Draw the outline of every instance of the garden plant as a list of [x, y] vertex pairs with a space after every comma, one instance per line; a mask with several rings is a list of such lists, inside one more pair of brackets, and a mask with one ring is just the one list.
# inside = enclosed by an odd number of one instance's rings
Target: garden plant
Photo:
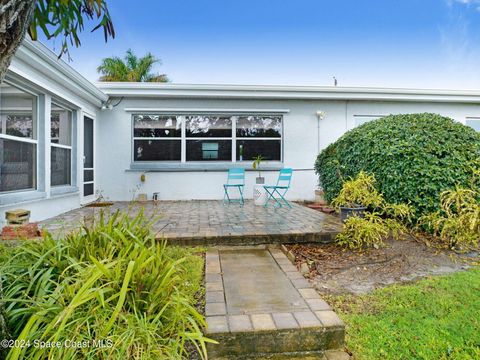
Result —
[[[87, 227], [57, 241], [47, 234], [42, 241], [29, 241], [17, 247], [1, 246], [0, 251], [0, 268], [3, 284], [6, 317], [11, 338], [30, 346], [11, 348], [6, 359], [183, 359], [195, 346], [199, 354], [205, 355], [205, 341], [201, 329], [205, 324], [203, 316], [196, 310], [197, 296], [201, 293], [203, 259], [190, 250], [167, 246], [151, 233], [149, 223], [142, 213], [133, 218], [123, 214], [117, 213], [107, 218], [102, 215], [92, 228]], [[48, 348], [32, 346], [35, 340], [43, 342], [62, 342], [73, 340], [77, 343], [88, 342], [88, 346]]]
[[362, 170], [375, 176], [377, 188], [387, 202], [396, 204], [407, 203], [411, 204], [414, 210], [413, 217], [417, 219], [422, 216], [441, 210], [440, 194], [444, 191], [453, 189], [457, 186], [479, 191], [480, 183], [471, 180], [474, 175], [479, 176], [480, 164], [480, 133], [451, 119], [434, 114], [418, 114], [391, 115], [362, 125], [348, 132], [318, 155], [315, 166], [325, 193], [326, 200], [331, 201], [340, 193], [345, 179], [356, 177]]
[[384, 197], [375, 187], [376, 181], [374, 176], [361, 171], [355, 178], [345, 181], [337, 197], [333, 199], [332, 203], [337, 209], [344, 205], [353, 206], [359, 204], [367, 208], [365, 212], [360, 216], [354, 215], [347, 218], [345, 222], [343, 231], [336, 236], [336, 242], [340, 245], [345, 246], [351, 249], [361, 249], [367, 247], [372, 247], [377, 248], [383, 245], [386, 237], [391, 236], [396, 239], [400, 239], [402, 235], [408, 231], [407, 225], [410, 221], [412, 214], [412, 208], [407, 204], [391, 204], [385, 201]]
[[480, 243], [480, 192], [466, 188], [456, 187], [456, 188], [442, 192], [440, 196], [441, 210], [433, 213], [422, 216], [419, 220], [418, 225], [419, 229], [426, 229], [432, 234], [434, 238], [452, 249], [459, 250], [466, 250], [477, 247]]

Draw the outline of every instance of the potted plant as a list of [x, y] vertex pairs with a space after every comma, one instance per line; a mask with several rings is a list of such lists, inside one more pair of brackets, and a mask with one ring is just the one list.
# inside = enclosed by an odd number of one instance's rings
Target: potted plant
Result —
[[256, 177], [256, 184], [264, 184], [265, 182], [265, 178], [261, 176], [260, 166], [263, 159], [264, 158], [260, 155], [258, 155], [252, 159], [254, 159], [252, 166], [252, 167], [254, 170], [258, 170], [258, 177]]
[[384, 202], [382, 194], [377, 191], [375, 187], [375, 179], [373, 175], [369, 175], [363, 171], [361, 171], [356, 178], [345, 181], [340, 192], [332, 202], [333, 206], [340, 210], [341, 219], [344, 223], [348, 217], [355, 216], [364, 217], [364, 213], [367, 208], [375, 209], [380, 207]]

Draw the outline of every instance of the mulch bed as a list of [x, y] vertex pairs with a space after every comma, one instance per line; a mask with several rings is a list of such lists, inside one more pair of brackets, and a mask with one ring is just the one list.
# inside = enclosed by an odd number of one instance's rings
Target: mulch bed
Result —
[[388, 240], [385, 247], [362, 252], [358, 251], [347, 250], [335, 244], [298, 245], [287, 245], [286, 247], [295, 257], [294, 263], [306, 278], [310, 279], [317, 290], [324, 294], [359, 294], [369, 292], [376, 288], [396, 283], [409, 282], [425, 276], [445, 274], [466, 269], [475, 263], [480, 263], [479, 251], [466, 254], [456, 254], [451, 251], [431, 247], [413, 237], [409, 236], [403, 241]]

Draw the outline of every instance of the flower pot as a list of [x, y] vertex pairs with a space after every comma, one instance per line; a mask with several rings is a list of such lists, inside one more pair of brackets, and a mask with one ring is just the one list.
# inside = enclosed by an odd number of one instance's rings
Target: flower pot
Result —
[[256, 184], [262, 185], [265, 184], [265, 178], [263, 177], [256, 177]]
[[349, 217], [353, 216], [357, 216], [363, 218], [364, 216], [365, 211], [367, 208], [365, 207], [359, 206], [357, 207], [340, 207], [340, 214], [342, 222], [345, 222]]

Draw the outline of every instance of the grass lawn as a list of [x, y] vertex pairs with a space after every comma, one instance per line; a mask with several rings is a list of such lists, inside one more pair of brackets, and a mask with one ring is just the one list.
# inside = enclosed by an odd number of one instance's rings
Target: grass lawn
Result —
[[397, 285], [377, 290], [370, 294], [359, 296], [333, 296], [328, 299], [347, 325], [347, 348], [359, 359], [480, 359], [480, 268], [439, 277], [433, 277], [408, 285]]

